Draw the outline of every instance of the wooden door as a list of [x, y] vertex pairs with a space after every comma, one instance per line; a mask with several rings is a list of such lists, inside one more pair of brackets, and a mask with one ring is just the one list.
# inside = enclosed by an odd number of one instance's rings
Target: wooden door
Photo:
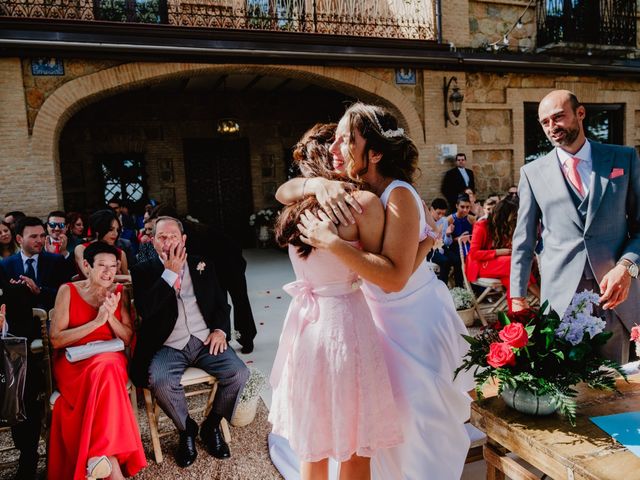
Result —
[[244, 247], [253, 245], [254, 235], [248, 223], [248, 219], [252, 212], [252, 194], [248, 138], [238, 139], [184, 139], [184, 152], [188, 208], [189, 214], [203, 222], [221, 227], [229, 235], [240, 242]]

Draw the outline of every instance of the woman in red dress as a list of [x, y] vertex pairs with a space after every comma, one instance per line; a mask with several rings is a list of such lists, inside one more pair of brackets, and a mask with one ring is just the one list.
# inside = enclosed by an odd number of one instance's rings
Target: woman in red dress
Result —
[[83, 345], [93, 341], [120, 338], [127, 346], [134, 334], [129, 314], [127, 296], [122, 286], [113, 284], [117, 269], [117, 249], [102, 242], [94, 242], [85, 249], [83, 266], [88, 275], [87, 280], [65, 284], [59, 289], [51, 325], [50, 340], [55, 350], [53, 358], [53, 373], [60, 396], [56, 401], [53, 411], [50, 439], [48, 473], [48, 479], [83, 480], [87, 478], [109, 478], [117, 480], [134, 475], [147, 464], [137, 424], [127, 392], [127, 359], [123, 351], [102, 353], [71, 364], [65, 357], [65, 347]]
[[[466, 260], [466, 277], [471, 283], [480, 277], [499, 279], [506, 290], [509, 309], [511, 308], [510, 283], [511, 243], [517, 220], [518, 206], [518, 196], [509, 196], [498, 202], [488, 218], [478, 221], [474, 224], [470, 247]], [[533, 276], [531, 276], [529, 286], [530, 291], [539, 297], [540, 292]]]

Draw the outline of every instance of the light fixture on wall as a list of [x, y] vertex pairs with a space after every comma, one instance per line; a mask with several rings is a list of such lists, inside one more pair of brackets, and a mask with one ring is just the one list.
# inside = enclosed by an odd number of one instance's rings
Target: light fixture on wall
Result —
[[226, 74], [222, 80], [223, 84], [222, 114], [217, 123], [216, 129], [219, 135], [227, 136], [238, 135], [240, 132], [240, 126], [237, 120], [229, 112], [227, 101], [226, 82], [227, 77]]
[[456, 77], [452, 76], [447, 82], [447, 77], [444, 77], [443, 82], [444, 106], [445, 129], [450, 122], [453, 125], [459, 125], [459, 121], [457, 119], [461, 112], [464, 96], [460, 91]]

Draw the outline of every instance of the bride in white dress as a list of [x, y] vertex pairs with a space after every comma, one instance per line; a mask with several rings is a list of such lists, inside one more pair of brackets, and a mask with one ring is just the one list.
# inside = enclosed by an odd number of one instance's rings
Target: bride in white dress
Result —
[[[379, 195], [386, 210], [382, 252], [378, 255], [362, 251], [341, 240], [332, 221], [322, 212], [319, 219], [308, 212], [300, 228], [305, 240], [316, 248], [329, 250], [364, 280], [367, 300], [380, 333], [394, 393], [399, 408], [405, 442], [397, 447], [380, 451], [372, 459], [372, 477], [379, 480], [421, 480], [425, 478], [456, 480], [460, 478], [470, 442], [463, 424], [469, 416], [470, 398], [467, 393], [473, 386], [471, 376], [453, 378], [453, 372], [460, 365], [467, 347], [461, 335], [467, 331], [456, 312], [447, 288], [422, 261], [414, 272], [419, 240], [426, 238], [428, 231], [421, 199], [410, 183], [416, 170], [418, 154], [414, 144], [397, 125], [396, 119], [383, 108], [358, 103], [349, 108], [339, 123], [332, 149], [335, 169], [365, 182], [370, 190]], [[349, 216], [347, 204], [359, 208], [340, 183], [318, 178], [307, 181], [295, 179], [279, 191], [279, 199], [286, 204], [303, 194], [314, 194], [335, 219]]]

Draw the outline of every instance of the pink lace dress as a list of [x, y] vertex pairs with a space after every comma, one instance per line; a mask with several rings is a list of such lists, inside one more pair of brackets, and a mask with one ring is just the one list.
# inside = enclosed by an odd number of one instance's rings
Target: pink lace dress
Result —
[[327, 458], [344, 461], [354, 454], [369, 457], [377, 450], [398, 445], [402, 440], [398, 414], [378, 334], [360, 286], [360, 282], [356, 274], [345, 267], [330, 252], [315, 250], [305, 260], [299, 257], [295, 248], [290, 246], [289, 253], [297, 279], [283, 288], [293, 297], [285, 322], [272, 372], [273, 399], [269, 419], [273, 425], [273, 432], [287, 439], [300, 460], [312, 462]]

